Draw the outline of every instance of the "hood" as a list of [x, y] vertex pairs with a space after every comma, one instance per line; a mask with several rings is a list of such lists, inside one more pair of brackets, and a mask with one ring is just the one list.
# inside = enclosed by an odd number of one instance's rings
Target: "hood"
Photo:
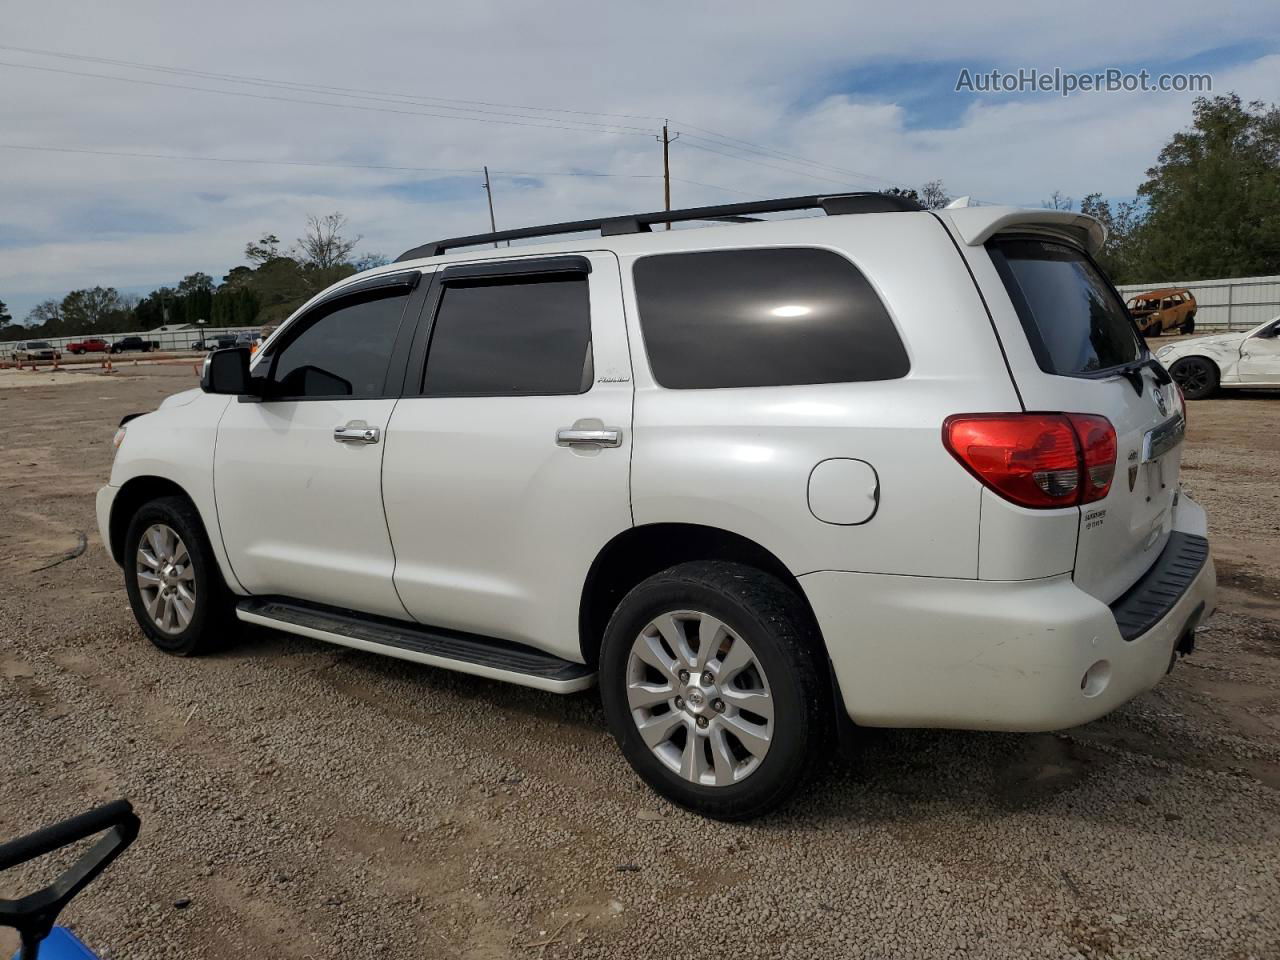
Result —
[[198, 388], [193, 388], [170, 396], [164, 399], [160, 404], [158, 409], [164, 409], [183, 406], [191, 403], [198, 397], [202, 395], [203, 391]]
[[1195, 338], [1168, 345], [1156, 351], [1157, 356], [1167, 351], [1182, 351], [1188, 348], [1210, 346], [1219, 346], [1223, 347], [1239, 345], [1248, 335], [1244, 332], [1233, 332]]

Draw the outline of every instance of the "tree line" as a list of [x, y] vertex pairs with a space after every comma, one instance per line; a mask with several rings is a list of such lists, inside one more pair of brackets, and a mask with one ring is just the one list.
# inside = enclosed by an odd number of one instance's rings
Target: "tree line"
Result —
[[[1235, 93], [1194, 100], [1192, 127], [1174, 134], [1138, 187], [1136, 200], [1112, 203], [1096, 192], [1082, 198], [1078, 210], [1102, 220], [1109, 233], [1098, 260], [1116, 283], [1146, 283], [1280, 274], [1280, 108], [1258, 101], [1243, 103]], [[1045, 206], [1073, 210], [1075, 200], [1055, 192]]]
[[[1258, 101], [1246, 103], [1231, 93], [1193, 101], [1191, 128], [1175, 133], [1147, 171], [1134, 199], [1113, 203], [1098, 192], [1083, 196], [1077, 209], [1102, 221], [1109, 233], [1098, 262], [1116, 283], [1160, 282], [1280, 274], [1280, 108]], [[103, 286], [73, 291], [60, 301], [48, 299], [31, 310], [24, 326], [16, 325], [0, 301], [0, 340], [119, 332], [203, 319], [213, 326], [247, 326], [276, 324], [312, 295], [351, 273], [388, 262], [377, 254], [352, 258], [360, 237], [344, 237], [345, 217], [337, 213], [309, 217], [304, 235], [287, 251], [273, 233], [245, 246], [247, 264], [232, 268], [219, 284], [203, 272], [188, 275], [175, 287], [163, 287], [140, 299]], [[933, 180], [919, 188], [895, 188], [885, 192], [914, 198], [930, 209], [944, 206], [951, 200], [941, 181]], [[1076, 210], [1075, 200], [1055, 190], [1045, 207]]]
[[28, 314], [24, 325], [17, 325], [0, 301], [0, 341], [6, 340], [115, 334], [129, 331], [205, 321], [210, 327], [269, 326], [280, 322], [314, 294], [353, 273], [389, 262], [379, 254], [353, 255], [361, 237], [345, 237], [346, 218], [339, 212], [321, 216], [309, 216], [303, 236], [289, 249], [272, 233], [246, 245], [244, 255], [249, 264], [233, 267], [219, 283], [203, 272], [186, 275], [176, 286], [162, 286], [143, 297], [121, 293], [113, 287], [98, 287], [72, 291], [60, 300], [50, 299], [37, 304]]

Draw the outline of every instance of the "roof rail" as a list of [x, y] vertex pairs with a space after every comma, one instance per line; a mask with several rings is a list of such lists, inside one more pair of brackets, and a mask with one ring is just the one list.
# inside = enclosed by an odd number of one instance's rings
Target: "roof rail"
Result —
[[573, 221], [444, 239], [414, 247], [399, 256], [395, 262], [438, 256], [451, 249], [497, 242], [599, 230], [603, 237], [650, 231], [653, 224], [704, 220], [742, 222], [736, 219], [758, 214], [821, 208], [828, 215], [863, 213], [918, 211], [924, 208], [907, 197], [875, 192], [858, 192], [838, 195], [813, 195], [635, 214], [589, 220]]

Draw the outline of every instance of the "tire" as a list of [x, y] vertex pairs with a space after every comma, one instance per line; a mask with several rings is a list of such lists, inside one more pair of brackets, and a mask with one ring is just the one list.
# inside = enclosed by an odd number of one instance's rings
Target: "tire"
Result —
[[1218, 367], [1210, 359], [1194, 356], [1180, 359], [1174, 363], [1170, 369], [1170, 374], [1183, 392], [1184, 397], [1188, 400], [1198, 400], [1210, 398], [1218, 391], [1220, 375]]
[[[632, 768], [651, 788], [673, 802], [714, 819], [734, 821], [759, 817], [783, 804], [804, 780], [832, 733], [830, 688], [821, 665], [821, 640], [810, 613], [799, 597], [775, 578], [754, 568], [729, 562], [705, 561], [680, 564], [648, 578], [629, 592], [614, 611], [605, 632], [600, 655], [601, 695], [610, 730]], [[706, 622], [718, 641], [712, 654], [702, 655], [692, 647]], [[672, 631], [686, 642], [680, 652], [671, 641]], [[640, 732], [640, 722], [650, 726], [650, 741]], [[633, 704], [631, 696], [648, 698], [645, 705]]]
[[1188, 316], [1179, 329], [1182, 335], [1189, 335], [1195, 332], [1195, 314], [1193, 313], [1188, 315]]
[[[125, 535], [121, 557], [130, 604], [141, 629], [160, 650], [176, 656], [200, 655], [220, 647], [233, 628], [233, 599], [221, 575], [202, 522], [194, 506], [185, 497], [169, 496], [146, 502], [132, 517]], [[157, 568], [141, 559], [140, 548], [144, 535], [162, 527], [176, 535], [190, 563], [181, 563], [183, 553], [176, 551], [177, 564]], [[147, 610], [155, 588], [148, 587], [145, 598], [139, 570], [163, 575], [176, 591], [170, 617], [164, 617], [165, 604], [162, 599], [156, 606], [163, 624]], [[165, 558], [148, 535], [149, 554], [158, 561]], [[190, 617], [184, 621], [181, 610], [190, 606]], [[194, 603], [186, 604], [185, 598], [194, 598]]]

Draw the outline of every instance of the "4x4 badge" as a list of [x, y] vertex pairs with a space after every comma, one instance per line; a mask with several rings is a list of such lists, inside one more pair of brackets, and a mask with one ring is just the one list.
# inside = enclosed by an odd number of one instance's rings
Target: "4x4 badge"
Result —
[[[1127, 456], [1130, 463], [1128, 467], [1128, 485], [1131, 492], [1134, 490], [1139, 467], [1136, 462], [1139, 457], [1138, 451], [1134, 450]], [[1160, 404], [1163, 405], [1163, 400]]]

